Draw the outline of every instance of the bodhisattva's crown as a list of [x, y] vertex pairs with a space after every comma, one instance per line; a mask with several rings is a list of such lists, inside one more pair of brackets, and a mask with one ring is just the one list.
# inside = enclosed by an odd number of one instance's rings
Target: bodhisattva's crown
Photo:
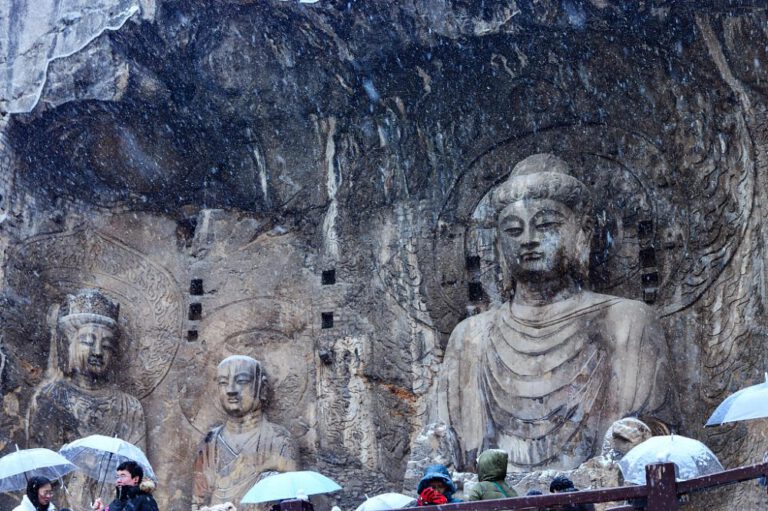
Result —
[[82, 289], [75, 295], [69, 295], [67, 298], [68, 305], [67, 316], [75, 316], [83, 314], [93, 315], [111, 319], [113, 322], [117, 323], [119, 312], [119, 304], [113, 301], [96, 289]]

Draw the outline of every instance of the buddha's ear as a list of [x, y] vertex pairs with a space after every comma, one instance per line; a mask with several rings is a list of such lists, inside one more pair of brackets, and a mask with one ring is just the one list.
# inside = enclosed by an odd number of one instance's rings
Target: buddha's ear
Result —
[[578, 233], [576, 246], [578, 251], [577, 255], [578, 259], [579, 273], [584, 277], [588, 276], [589, 269], [591, 250], [592, 239], [594, 230], [595, 220], [592, 215], [583, 215], [581, 219], [581, 228]]
[[265, 374], [264, 375], [262, 371], [259, 382], [258, 395], [255, 397], [264, 404], [268, 403], [270, 395], [270, 389], [268, 384], [268, 380]]

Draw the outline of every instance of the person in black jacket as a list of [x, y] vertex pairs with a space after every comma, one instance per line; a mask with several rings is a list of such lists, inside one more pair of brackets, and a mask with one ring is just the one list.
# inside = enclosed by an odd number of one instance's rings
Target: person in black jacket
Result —
[[[565, 493], [578, 492], [578, 489], [574, 487], [574, 483], [569, 478], [564, 475], [559, 475], [553, 479], [550, 485], [550, 493]], [[564, 511], [594, 511], [595, 509], [594, 505], [590, 503], [582, 503], [578, 504], [570, 504], [556, 508]]]
[[157, 504], [150, 492], [155, 488], [153, 484], [142, 484], [143, 474], [143, 470], [140, 465], [132, 461], [126, 461], [117, 466], [116, 497], [106, 508], [100, 498], [95, 501], [92, 507], [93, 511], [159, 511]]

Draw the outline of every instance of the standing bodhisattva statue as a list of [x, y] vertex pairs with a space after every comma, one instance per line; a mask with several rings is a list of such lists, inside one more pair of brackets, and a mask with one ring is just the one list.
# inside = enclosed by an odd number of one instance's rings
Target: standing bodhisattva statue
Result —
[[267, 381], [261, 362], [247, 356], [235, 355], [224, 359], [218, 366], [216, 380], [220, 402], [227, 415], [226, 423], [209, 431], [194, 463], [193, 507], [239, 502], [251, 487], [268, 473], [294, 471], [298, 464], [298, 451], [288, 431], [284, 428], [267, 420], [263, 413]]
[[492, 446], [509, 452], [511, 467], [519, 471], [574, 468], [599, 452], [603, 436], [613, 422], [628, 416], [639, 417], [654, 426], [669, 424], [674, 407], [668, 368], [668, 348], [652, 309], [642, 302], [587, 291], [582, 288], [587, 274], [594, 217], [591, 193], [583, 183], [570, 175], [567, 164], [551, 154], [536, 154], [515, 165], [510, 177], [492, 192], [492, 201], [497, 213], [497, 247], [505, 278], [515, 281], [514, 296], [509, 302], [461, 322], [452, 332], [438, 378], [437, 417], [451, 426], [459, 452], [453, 454], [459, 468], [471, 466], [479, 452]]
[[[29, 445], [57, 449], [64, 444], [92, 434], [115, 436], [145, 449], [146, 423], [142, 405], [137, 398], [123, 391], [127, 376], [116, 370], [119, 334], [118, 323], [119, 305], [96, 289], [82, 289], [77, 294], [68, 296], [67, 312], [57, 321], [65, 342], [59, 342], [57, 357], [62, 370], [58, 376], [42, 385], [35, 395], [29, 408], [28, 441]], [[71, 475], [68, 487], [71, 496], [68, 500], [72, 507], [87, 509], [96, 496], [97, 484], [78, 473]]]

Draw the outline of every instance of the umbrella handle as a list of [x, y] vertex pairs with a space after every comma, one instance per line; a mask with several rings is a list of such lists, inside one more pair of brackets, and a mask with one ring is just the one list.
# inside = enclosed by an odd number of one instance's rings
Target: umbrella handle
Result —
[[[104, 485], [106, 481], [106, 474], [105, 474], [100, 486], [99, 489], [98, 495], [100, 496], [102, 494]], [[109, 455], [109, 459], [107, 461], [107, 467], [109, 467], [113, 454], [110, 451]], [[95, 500], [96, 497], [92, 495], [92, 500]], [[101, 469], [100, 468], [99, 473], [101, 473]], [[102, 459], [103, 461], [103, 456]]]

